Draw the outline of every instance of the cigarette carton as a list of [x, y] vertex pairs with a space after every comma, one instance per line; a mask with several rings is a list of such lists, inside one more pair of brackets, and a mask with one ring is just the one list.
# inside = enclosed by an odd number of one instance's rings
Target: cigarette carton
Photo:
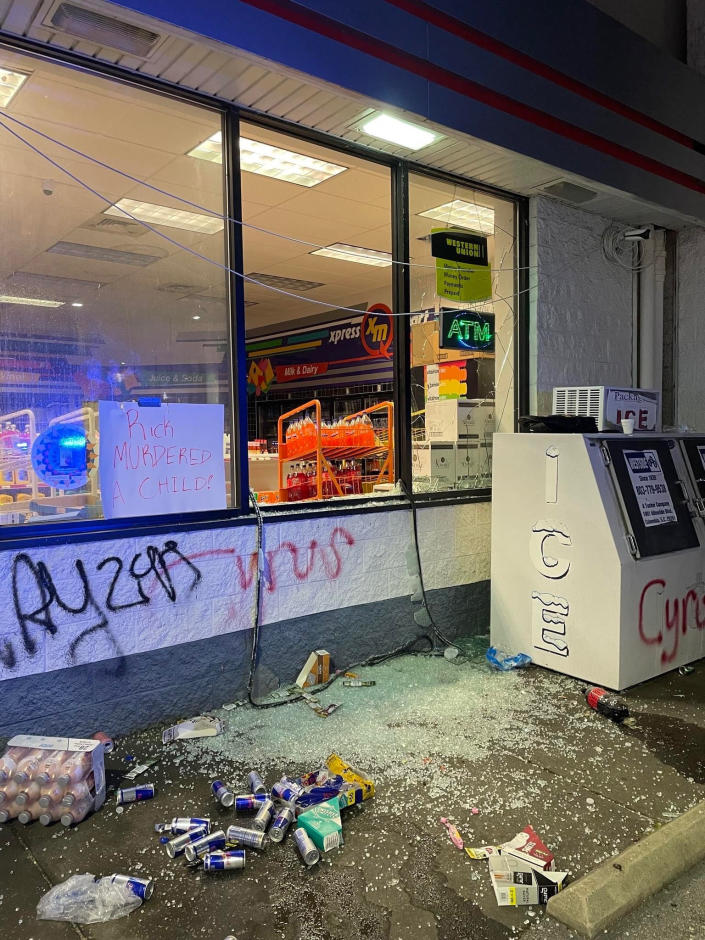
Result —
[[297, 821], [299, 826], [303, 827], [307, 832], [318, 849], [323, 853], [343, 845], [341, 816], [337, 797], [324, 802], [314, 806], [299, 815]]
[[490, 855], [488, 859], [490, 875], [498, 906], [517, 906], [547, 903], [548, 899], [560, 891], [567, 876], [568, 872], [539, 871], [509, 854]]
[[328, 681], [330, 674], [330, 655], [328, 651], [322, 649], [311, 652], [296, 680], [296, 685], [301, 688], [319, 685]]
[[502, 855], [509, 855], [525, 863], [538, 870], [553, 870], [555, 866], [554, 856], [529, 824], [509, 842], [501, 846]]

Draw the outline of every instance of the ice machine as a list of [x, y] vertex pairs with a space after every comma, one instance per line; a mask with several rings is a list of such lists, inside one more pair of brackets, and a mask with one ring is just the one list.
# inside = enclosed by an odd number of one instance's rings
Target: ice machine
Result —
[[526, 434], [494, 434], [492, 525], [492, 571], [491, 638], [494, 645], [512, 652], [527, 652], [539, 665], [613, 689], [625, 688], [705, 655], [705, 436], [658, 434]]

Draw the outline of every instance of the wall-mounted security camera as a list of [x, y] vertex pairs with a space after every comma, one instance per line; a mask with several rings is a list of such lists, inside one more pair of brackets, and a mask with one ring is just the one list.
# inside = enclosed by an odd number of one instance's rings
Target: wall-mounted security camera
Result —
[[638, 228], [628, 229], [623, 232], [623, 239], [629, 241], [644, 241], [649, 239], [653, 230], [653, 225], [647, 225]]

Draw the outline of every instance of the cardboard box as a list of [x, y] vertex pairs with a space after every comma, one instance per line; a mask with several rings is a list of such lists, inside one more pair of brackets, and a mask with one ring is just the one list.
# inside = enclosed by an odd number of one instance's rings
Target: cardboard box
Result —
[[424, 441], [412, 443], [412, 475], [415, 479], [422, 478], [437, 481], [444, 486], [454, 487], [456, 483], [456, 458], [455, 445], [451, 443], [444, 443]]
[[495, 413], [494, 402], [487, 402], [482, 399], [446, 399], [448, 400], [427, 401], [425, 414], [426, 436], [428, 441], [451, 442], [472, 439], [490, 441], [495, 428]]
[[567, 872], [539, 871], [528, 864], [507, 853], [492, 855], [488, 858], [490, 876], [498, 906], [516, 906], [538, 904], [544, 904], [562, 889]]
[[295, 684], [301, 688], [319, 685], [328, 681], [330, 674], [330, 655], [328, 651], [321, 649], [312, 652], [309, 656], [298, 676]]
[[341, 817], [338, 798], [333, 798], [327, 801], [314, 806], [302, 813], [297, 818], [298, 825], [304, 828], [318, 849], [322, 852], [326, 852], [343, 845]]
[[492, 445], [491, 440], [487, 442], [459, 442], [455, 445], [456, 451], [456, 478], [459, 486], [490, 486], [492, 471]]
[[39, 749], [49, 751], [61, 751], [74, 753], [87, 753], [91, 755], [91, 767], [94, 777], [95, 794], [94, 798], [93, 809], [97, 810], [103, 805], [105, 798], [104, 746], [102, 741], [94, 739], [84, 739], [48, 736], [24, 735], [16, 735], [8, 741], [8, 747], [24, 747], [30, 749]]

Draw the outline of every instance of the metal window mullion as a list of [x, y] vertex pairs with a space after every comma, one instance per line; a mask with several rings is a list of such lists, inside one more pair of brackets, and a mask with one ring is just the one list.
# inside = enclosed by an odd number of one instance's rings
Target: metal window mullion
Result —
[[[410, 352], [410, 324], [408, 316], [395, 317], [395, 333], [393, 370], [394, 378], [395, 470], [397, 476], [411, 493]], [[408, 313], [410, 308], [409, 243], [409, 174], [407, 165], [399, 161], [392, 169], [392, 250], [394, 265], [392, 292], [394, 313]]]
[[233, 221], [242, 219], [242, 195], [239, 144], [239, 116], [233, 108], [223, 114], [223, 162], [227, 212], [229, 219], [227, 223], [227, 238], [229, 319], [228, 339], [229, 373], [231, 392], [231, 467], [231, 489], [236, 507], [247, 509], [249, 493], [247, 407], [244, 286], [243, 279], [235, 273], [243, 271], [243, 251], [242, 226]]
[[529, 393], [530, 351], [530, 289], [531, 280], [529, 266], [530, 255], [529, 246], [529, 211], [528, 200], [521, 200], [516, 203], [515, 221], [517, 240], [517, 247], [515, 254], [517, 271], [515, 276], [516, 294], [514, 338], [514, 400], [515, 404], [514, 423], [515, 432], [519, 429], [519, 416], [528, 415], [530, 410]]

